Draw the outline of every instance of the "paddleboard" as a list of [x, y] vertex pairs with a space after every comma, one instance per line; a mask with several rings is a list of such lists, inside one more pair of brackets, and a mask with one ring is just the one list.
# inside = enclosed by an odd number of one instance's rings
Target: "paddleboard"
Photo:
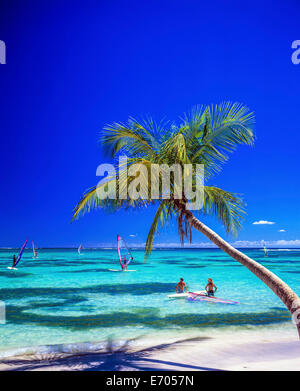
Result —
[[216, 303], [225, 304], [240, 304], [239, 302], [225, 299], [220, 298], [212, 296], [207, 296], [206, 294], [195, 292], [189, 292], [188, 299], [192, 301], [203, 301]]
[[[186, 292], [184, 293], [179, 293], [168, 295], [168, 298], [176, 299], [187, 298], [191, 292]], [[204, 295], [205, 291], [195, 291], [194, 293], [200, 294], [203, 293]]]
[[15, 270], [19, 270], [17, 268], [13, 267], [7, 267], [7, 269]]
[[109, 271], [116, 272], [135, 272], [138, 270], [128, 270], [114, 269], [108, 269]]

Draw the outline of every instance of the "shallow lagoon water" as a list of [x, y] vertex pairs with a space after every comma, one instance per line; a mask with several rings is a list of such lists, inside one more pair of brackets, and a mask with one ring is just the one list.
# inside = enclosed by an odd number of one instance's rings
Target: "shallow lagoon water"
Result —
[[[16, 250], [0, 250], [0, 300], [4, 301], [6, 306], [6, 324], [0, 324], [0, 356], [29, 347], [34, 351], [35, 347], [48, 345], [89, 343], [93, 344], [110, 339], [121, 340], [145, 336], [149, 338], [161, 336], [192, 335], [199, 332], [208, 334], [231, 330], [246, 330], [250, 328], [292, 328], [290, 315], [281, 302], [266, 286], [249, 271], [218, 249], [193, 249], [155, 250], [145, 264], [142, 250], [132, 250], [134, 260], [129, 267], [138, 272], [124, 273], [111, 272], [107, 269], [118, 268], [117, 250], [83, 250], [82, 255], [78, 255], [75, 249], [40, 249], [38, 259], [32, 259], [32, 251], [26, 250], [16, 272], [7, 269]], [[270, 250], [269, 257], [265, 257], [262, 249], [244, 249], [243, 252], [263, 264], [279, 276], [300, 295], [300, 250]], [[193, 302], [183, 299], [168, 300], [168, 294], [174, 293], [176, 284], [182, 276], [191, 291], [204, 289], [208, 278], [212, 277], [218, 288], [217, 297], [239, 301], [240, 305], [230, 305], [201, 302]]]

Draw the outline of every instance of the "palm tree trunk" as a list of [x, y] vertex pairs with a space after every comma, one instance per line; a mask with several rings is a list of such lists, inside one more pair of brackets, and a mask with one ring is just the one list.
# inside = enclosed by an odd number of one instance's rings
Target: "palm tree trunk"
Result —
[[300, 299], [292, 289], [278, 277], [276, 275], [260, 264], [256, 262], [244, 254], [233, 247], [208, 227], [197, 219], [190, 211], [186, 210], [183, 211], [191, 226], [203, 234], [221, 249], [237, 261], [246, 267], [268, 286], [282, 301], [288, 309], [292, 315], [293, 320], [296, 325], [300, 339]]

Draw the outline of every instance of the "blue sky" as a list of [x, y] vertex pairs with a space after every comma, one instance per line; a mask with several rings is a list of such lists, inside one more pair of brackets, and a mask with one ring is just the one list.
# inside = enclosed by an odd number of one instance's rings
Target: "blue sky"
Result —
[[[274, 245], [300, 247], [299, 164], [299, 98], [300, 66], [291, 62], [291, 43], [299, 38], [299, 1], [220, 1], [200, 2], [196, 0], [136, 1], [20, 1], [9, 0], [0, 2], [0, 39], [6, 43], [7, 64], [0, 65], [1, 165], [0, 220], [1, 224], [0, 247], [20, 245], [26, 237], [34, 240], [37, 246], [75, 246], [81, 242], [86, 246], [109, 245], [115, 242], [116, 234], [120, 233], [131, 244], [141, 244], [145, 241], [154, 210], [109, 214], [99, 210], [70, 225], [73, 208], [83, 192], [97, 182], [96, 167], [105, 160], [98, 142], [99, 132], [105, 124], [115, 121], [125, 121], [129, 115], [139, 117], [148, 113], [158, 120], [163, 117], [174, 120], [197, 104], [218, 103], [225, 100], [238, 101], [248, 105], [256, 114], [256, 142], [253, 148], [242, 146], [233, 154], [221, 173], [209, 183], [242, 194], [247, 204], [247, 217], [237, 240], [227, 237], [219, 223], [210, 217], [202, 220], [230, 241], [238, 240], [240, 245], [255, 245], [262, 240]], [[156, 244], [180, 244], [175, 224], [157, 236]], [[198, 245], [207, 241], [200, 233], [194, 233], [194, 243]], [[275, 224], [252, 224], [259, 221], [269, 221]]]

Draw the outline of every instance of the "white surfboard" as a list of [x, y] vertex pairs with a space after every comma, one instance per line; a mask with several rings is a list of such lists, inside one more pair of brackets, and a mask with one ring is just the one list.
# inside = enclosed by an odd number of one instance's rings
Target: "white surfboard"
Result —
[[108, 269], [109, 271], [116, 272], [135, 272], [138, 270], [128, 270], [114, 269]]
[[[168, 295], [168, 298], [177, 299], [187, 298], [189, 294], [189, 292], [185, 292], [183, 293], [179, 293]], [[193, 293], [201, 294], [201, 293], [205, 294], [205, 291], [196, 291]]]
[[13, 267], [7, 267], [7, 269], [15, 270], [19, 270], [17, 268]]

